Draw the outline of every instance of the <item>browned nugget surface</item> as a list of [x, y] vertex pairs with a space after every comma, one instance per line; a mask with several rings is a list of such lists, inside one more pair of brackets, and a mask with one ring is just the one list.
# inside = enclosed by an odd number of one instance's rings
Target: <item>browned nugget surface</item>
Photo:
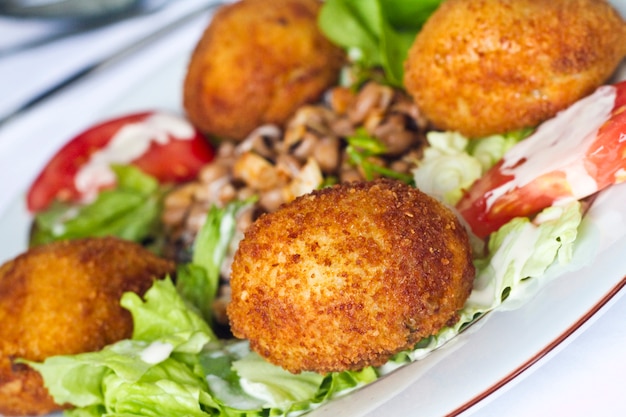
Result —
[[414, 188], [392, 180], [379, 180], [372, 182], [350, 183], [321, 190], [297, 199], [273, 213], [264, 215], [249, 228], [236, 253], [231, 275], [232, 301], [227, 310], [234, 336], [250, 339], [251, 348], [270, 361], [294, 373], [305, 371], [327, 372], [360, 369], [369, 365], [382, 365], [395, 353], [410, 348], [422, 338], [434, 334], [444, 325], [454, 323], [471, 290], [474, 274], [467, 234], [452, 212], [434, 199]]
[[626, 53], [626, 24], [615, 10], [604, 0], [446, 0], [432, 16], [414, 42], [405, 65], [405, 85], [423, 112], [438, 128], [458, 131], [469, 137], [479, 137], [537, 125], [592, 91], [610, 77]]
[[337, 81], [344, 54], [340, 49], [334, 46], [322, 35], [317, 26], [317, 17], [321, 3], [317, 0], [245, 0], [221, 8], [216, 14], [193, 52], [184, 84], [184, 106], [188, 116], [193, 123], [206, 133], [220, 137], [241, 140], [256, 127], [266, 123], [283, 124], [299, 105], [319, 99], [322, 93]]
[[121, 295], [128, 290], [142, 294], [152, 285], [154, 278], [161, 278], [174, 271], [174, 264], [159, 258], [137, 244], [112, 238], [93, 238], [89, 239], [59, 242], [35, 248], [0, 266], [0, 413], [6, 415], [26, 415], [43, 414], [60, 409], [48, 394], [38, 373], [26, 365], [14, 363], [17, 358], [41, 361], [50, 356], [100, 350], [105, 345], [132, 336], [132, 319], [130, 313], [119, 305]]

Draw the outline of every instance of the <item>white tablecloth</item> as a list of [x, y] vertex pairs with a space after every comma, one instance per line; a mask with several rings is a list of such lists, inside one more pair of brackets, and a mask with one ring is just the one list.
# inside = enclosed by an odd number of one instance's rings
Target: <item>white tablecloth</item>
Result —
[[[470, 410], [465, 414], [475, 416], [626, 416], [626, 402], [622, 397], [626, 384], [626, 296], [611, 301], [598, 316], [587, 322], [571, 341], [557, 348], [522, 375]], [[210, 0], [177, 0], [165, 9], [147, 16], [137, 17], [79, 35], [67, 37], [47, 45], [12, 53], [7, 52], [10, 47], [24, 40], [35, 38], [48, 31], [59, 29], [40, 23], [0, 17], [0, 118], [10, 113], [39, 92], [67, 76], [141, 40], [145, 36], [205, 6]], [[71, 135], [67, 126], [72, 117], [70, 110], [79, 94], [84, 97], [85, 91], [68, 92], [62, 96], [55, 97], [55, 112], [44, 102], [0, 127], [0, 217], [12, 199], [21, 194], [30, 182], [37, 168], [43, 165], [58, 145], [48, 143], [45, 136], [50, 132]], [[74, 110], [80, 113], [85, 126], [98, 119], [108, 100], [106, 86], [94, 86], [88, 93], [92, 99]], [[199, 12], [196, 20], [191, 20], [178, 35], [188, 40], [198, 36], [206, 23], [205, 12]], [[15, 148], [24, 147], [24, 141], [28, 141], [30, 151], [16, 156]], [[119, 76], [128, 77], [128, 83], [138, 82], [132, 71], [127, 71]], [[533, 338], [532, 334], [520, 335], [520, 344], [526, 338]], [[619, 2], [618, 7], [626, 11], [626, 4]], [[1, 239], [11, 239], [5, 235]]]

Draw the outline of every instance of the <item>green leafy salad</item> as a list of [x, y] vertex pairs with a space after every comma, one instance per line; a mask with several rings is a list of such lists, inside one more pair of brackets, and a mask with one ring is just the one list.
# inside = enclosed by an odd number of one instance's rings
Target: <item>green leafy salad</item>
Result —
[[[515, 218], [490, 236], [485, 252], [476, 241], [476, 277], [473, 290], [456, 324], [418, 343], [414, 349], [398, 354], [382, 367], [323, 375], [309, 372], [295, 375], [269, 363], [250, 350], [247, 342], [219, 339], [212, 328], [211, 305], [216, 293], [221, 265], [233, 236], [236, 214], [253, 201], [230, 203], [224, 208], [213, 207], [194, 243], [192, 260], [188, 263], [179, 265], [175, 282], [168, 277], [156, 281], [143, 299], [134, 293], [126, 293], [120, 302], [132, 315], [135, 324], [132, 338], [115, 343], [98, 352], [52, 357], [41, 363], [26, 362], [42, 374], [47, 388], [57, 403], [75, 406], [64, 413], [72, 417], [105, 416], [263, 416], [296, 415], [311, 411], [335, 397], [345, 395], [408, 363], [419, 359], [442, 345], [506, 299], [522, 292], [529, 281], [542, 279], [548, 267], [569, 262], [582, 218], [581, 204], [577, 201], [546, 209], [534, 219]], [[409, 46], [423, 23], [440, 1], [406, 2], [399, 0], [328, 0], [322, 9], [320, 25], [330, 38], [347, 49], [355, 63], [370, 77], [378, 67], [389, 84], [401, 86], [403, 61]], [[36, 241], [114, 233], [136, 241], [144, 241], [156, 235], [154, 223], [163, 192], [151, 178], [130, 167], [115, 168], [119, 187], [102, 193], [96, 201], [74, 213], [66, 206], [37, 219]], [[402, 178], [453, 206], [461, 196], [462, 190], [482, 175], [502, 157], [506, 150], [530, 133], [525, 130], [471, 141], [455, 133], [434, 131], [427, 136], [429, 144], [412, 178]], [[358, 134], [350, 145], [361, 149]], [[352, 156], [357, 163], [363, 155], [355, 151]]]

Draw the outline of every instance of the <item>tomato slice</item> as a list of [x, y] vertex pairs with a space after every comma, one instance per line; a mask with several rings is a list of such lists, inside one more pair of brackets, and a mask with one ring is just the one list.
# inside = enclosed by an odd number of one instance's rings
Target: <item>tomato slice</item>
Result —
[[[214, 149], [202, 134], [183, 118], [166, 113], [146, 111], [123, 116], [100, 123], [79, 134], [63, 146], [51, 159], [34, 181], [27, 194], [27, 206], [30, 212], [38, 212], [44, 210], [55, 200], [67, 202], [78, 202], [106, 187], [113, 185], [110, 179], [106, 175], [96, 178], [109, 164], [126, 163], [134, 165], [163, 183], [178, 183], [194, 179], [202, 167], [213, 159]], [[92, 176], [85, 184], [77, 183], [77, 177]]]
[[578, 200], [587, 197], [608, 186], [626, 180], [626, 81], [610, 86], [602, 86], [589, 96], [576, 103], [539, 127], [536, 132], [509, 150], [502, 160], [472, 185], [457, 205], [457, 209], [477, 236], [484, 238], [515, 217], [530, 217], [549, 206], [574, 199]]

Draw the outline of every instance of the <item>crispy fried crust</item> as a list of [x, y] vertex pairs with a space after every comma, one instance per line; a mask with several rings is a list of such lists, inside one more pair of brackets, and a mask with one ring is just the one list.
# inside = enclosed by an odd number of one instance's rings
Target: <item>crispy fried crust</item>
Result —
[[405, 85], [424, 114], [440, 129], [459, 131], [468, 137], [480, 137], [527, 127], [533, 127], [589, 93], [610, 77], [626, 53], [626, 24], [615, 10], [603, 0], [447, 0], [432, 16], [414, 42], [405, 65]]
[[175, 264], [158, 258], [140, 246], [130, 242], [112, 238], [93, 238], [81, 240], [59, 242], [33, 249], [0, 266], [0, 413], [4, 415], [26, 415], [45, 414], [61, 408], [49, 396], [38, 373], [28, 366], [13, 362], [18, 358], [41, 361], [50, 356], [99, 350], [106, 345], [132, 335], [132, 320], [130, 313], [120, 306], [119, 301], [122, 294], [127, 291], [143, 294], [151, 285], [154, 280], [174, 271]]
[[255, 128], [264, 123], [275, 123], [281, 125], [301, 104], [319, 99], [322, 93], [337, 81], [340, 68], [344, 61], [344, 53], [334, 46], [322, 35], [317, 26], [317, 17], [321, 3], [317, 0], [244, 0], [221, 8], [215, 15], [193, 52], [184, 84], [184, 107], [190, 120], [204, 132], [218, 137], [241, 140]]
[[232, 301], [227, 310], [234, 336], [250, 339], [251, 348], [270, 361], [294, 373], [305, 371], [327, 372], [360, 369], [369, 365], [383, 365], [393, 354], [411, 347], [422, 338], [434, 334], [444, 325], [456, 322], [458, 312], [470, 293], [475, 272], [472, 263], [467, 234], [451, 211], [419, 190], [391, 180], [378, 180], [374, 182], [351, 183], [321, 190], [299, 198], [273, 213], [264, 215], [249, 228], [235, 256], [231, 275]]

